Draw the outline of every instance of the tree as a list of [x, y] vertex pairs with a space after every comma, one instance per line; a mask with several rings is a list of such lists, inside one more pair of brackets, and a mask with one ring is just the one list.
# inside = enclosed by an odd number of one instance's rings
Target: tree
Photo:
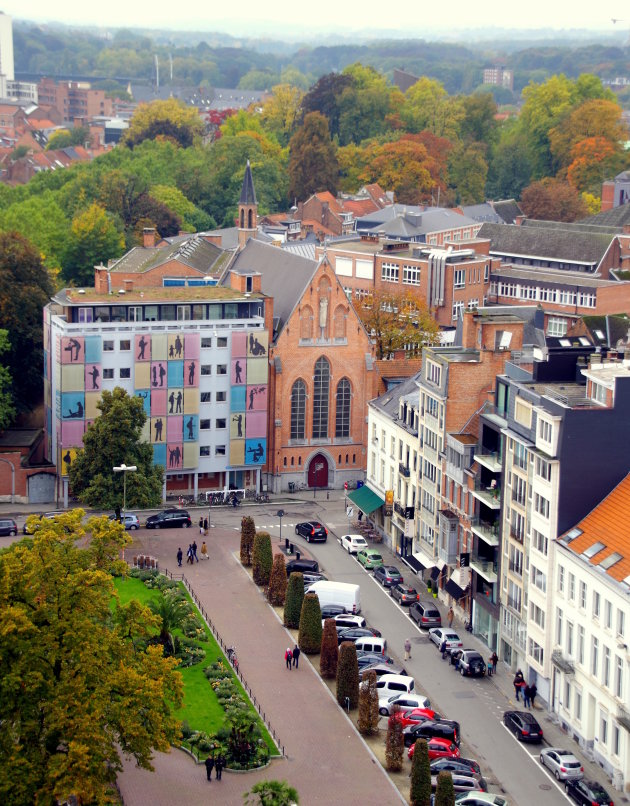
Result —
[[27, 240], [16, 232], [0, 232], [0, 321], [10, 336], [10, 348], [5, 351], [3, 361], [13, 380], [13, 399], [17, 410], [24, 410], [34, 406], [42, 397], [42, 368], [44, 360], [42, 322], [42, 309], [48, 302], [53, 291], [53, 285], [38, 253]]
[[438, 326], [422, 300], [411, 292], [394, 292], [374, 290], [358, 304], [357, 312], [367, 330], [375, 341], [379, 360], [385, 358], [397, 350], [403, 349], [413, 354], [419, 353], [423, 344], [435, 344], [438, 339]]
[[123, 607], [117, 601], [110, 569], [125, 570], [117, 555], [128, 539], [121, 527], [105, 518], [92, 518], [82, 526], [83, 510], [73, 510], [54, 521], [43, 521], [31, 539], [14, 544], [0, 555], [0, 576], [4, 581], [0, 595], [0, 660], [3, 681], [0, 696], [3, 729], [0, 741], [0, 801], [21, 806], [37, 803], [65, 802], [74, 798], [80, 803], [103, 803], [111, 801], [117, 774], [122, 769], [121, 754], [133, 758], [139, 766], [150, 770], [153, 750], [166, 751], [179, 740], [179, 721], [172, 712], [182, 704], [182, 685], [176, 659], [163, 657], [162, 647], [149, 643], [159, 625], [149, 609], [134, 601]]
[[359, 706], [358, 729], [361, 734], [366, 735], [373, 735], [378, 733], [379, 713], [379, 696], [378, 694], [376, 674], [372, 669], [364, 673], [359, 689]]
[[76, 145], [83, 145], [90, 140], [90, 132], [88, 127], [79, 126], [75, 127], [70, 130], [63, 129], [52, 133], [47, 143], [46, 150], [57, 150]]
[[61, 266], [71, 223], [58, 203], [55, 193], [47, 189], [41, 193], [16, 202], [0, 213], [0, 229], [8, 231], [13, 230], [23, 235], [39, 252], [41, 260], [52, 273], [56, 273]]
[[293, 806], [293, 804], [299, 804], [299, 797], [297, 791], [285, 781], [270, 780], [260, 782], [254, 785], [250, 791], [244, 794], [244, 798], [246, 806], [255, 806], [258, 804], [261, 806]]
[[320, 113], [312, 112], [305, 117], [302, 125], [292, 137], [289, 146], [289, 160], [290, 196], [304, 201], [315, 192], [327, 190], [335, 195], [337, 189], [339, 172], [335, 147], [330, 138], [327, 120]]
[[165, 206], [180, 219], [181, 227], [188, 232], [197, 232], [216, 228], [216, 223], [213, 218], [197, 207], [176, 187], [164, 185], [154, 185], [150, 190], [151, 197]]
[[185, 148], [192, 145], [196, 137], [202, 136], [203, 124], [196, 108], [187, 106], [174, 98], [166, 100], [156, 100], [149, 104], [139, 104], [131, 119], [129, 127], [120, 142], [132, 149], [146, 139], [162, 138], [168, 139]]
[[411, 766], [410, 797], [411, 806], [430, 806], [431, 802], [431, 772], [427, 741], [423, 739], [415, 741], [414, 753]]
[[253, 576], [254, 582], [260, 586], [267, 586], [269, 582], [273, 560], [273, 556], [270, 535], [266, 532], [257, 532], [254, 539], [252, 562]]
[[559, 179], [545, 178], [528, 186], [523, 192], [521, 199], [521, 206], [526, 215], [531, 218], [545, 220], [572, 222], [586, 215], [586, 207], [577, 190], [567, 182]]
[[609, 147], [623, 158], [623, 148], [622, 144], [628, 137], [628, 127], [623, 120], [621, 107], [617, 103], [604, 99], [589, 99], [570, 112], [561, 122], [558, 126], [551, 129], [549, 133], [550, 149], [555, 161], [558, 166], [566, 168], [574, 158], [573, 151], [576, 145], [585, 140], [592, 138], [601, 138], [608, 142]]
[[435, 797], [435, 806], [454, 806], [455, 802], [455, 794], [452, 777], [450, 773], [445, 771], [438, 772], [437, 785]]
[[285, 602], [288, 582], [287, 577], [285, 560], [283, 554], [275, 554], [273, 561], [267, 594], [268, 599], [271, 605], [279, 607], [283, 606]]
[[606, 179], [613, 177], [622, 170], [625, 158], [618, 145], [603, 137], [598, 136], [585, 139], [575, 144], [570, 152], [572, 160], [567, 170], [567, 179], [571, 185], [581, 192], [591, 191], [595, 194], [601, 195], [602, 182]]
[[299, 628], [302, 605], [304, 597], [304, 581], [303, 574], [298, 572], [294, 572], [289, 576], [284, 612], [284, 625], [291, 629], [295, 629]]
[[334, 619], [326, 619], [324, 622], [320, 655], [320, 673], [323, 678], [328, 679], [335, 679], [337, 675], [339, 648], [338, 645], [338, 636], [336, 628], [336, 623]]
[[63, 260], [63, 278], [78, 285], [94, 285], [94, 267], [102, 262], [106, 266], [109, 260], [121, 256], [125, 246], [124, 236], [111, 215], [95, 202], [74, 217]]
[[254, 518], [246, 516], [241, 519], [241, 532], [240, 555], [240, 560], [244, 567], [249, 567], [252, 563], [252, 553], [256, 532]]
[[532, 168], [529, 156], [526, 138], [521, 132], [506, 127], [502, 133], [501, 139], [497, 146], [493, 149], [489, 164], [486, 194], [488, 198], [495, 200], [512, 198], [520, 199], [522, 191], [530, 184]]
[[273, 87], [271, 96], [262, 106], [261, 119], [264, 129], [273, 135], [282, 146], [287, 146], [295, 129], [301, 113], [301, 106], [304, 96], [304, 92], [295, 86], [284, 83]]
[[[147, 417], [144, 410], [142, 398], [131, 397], [119, 386], [111, 392], [104, 390], [97, 406], [101, 414], [88, 428], [83, 438], [84, 450], [79, 452], [70, 469], [70, 485], [74, 495], [89, 506], [112, 510], [123, 503], [123, 487], [126, 479], [126, 502], [129, 507], [144, 509], [159, 506], [162, 499], [163, 467], [153, 465], [153, 447], [142, 440], [142, 430]], [[115, 473], [112, 468], [123, 464], [138, 467], [134, 473]]]
[[159, 621], [159, 642], [163, 647], [166, 655], [175, 655], [176, 647], [174, 631], [181, 628], [189, 618], [189, 608], [187, 602], [182, 598], [162, 595], [157, 599], [149, 600], [148, 607]]
[[392, 87], [388, 84], [387, 80], [372, 67], [356, 63], [345, 68], [343, 73], [351, 77], [352, 83], [343, 89], [338, 99], [339, 111], [339, 140], [342, 146], [351, 142], [358, 143], [381, 134], [386, 130], [386, 120], [391, 108]]
[[493, 145], [497, 139], [498, 127], [496, 118], [497, 110], [497, 105], [492, 95], [487, 93], [475, 93], [461, 98], [461, 102], [463, 114], [460, 125], [460, 136], [465, 143], [481, 143], [489, 147]]
[[327, 118], [331, 136], [339, 135], [340, 98], [344, 89], [352, 84], [352, 79], [350, 75], [343, 73], [329, 73], [321, 76], [318, 80], [304, 97], [302, 101], [302, 111], [305, 116], [313, 112], [317, 112]]
[[554, 173], [553, 159], [550, 148], [549, 133], [564, 116], [570, 112], [574, 102], [574, 89], [571, 81], [561, 74], [552, 76], [542, 84], [529, 84], [523, 91], [525, 102], [520, 115], [520, 127], [527, 141], [533, 168], [533, 175], [538, 178]]
[[321, 611], [317, 594], [307, 593], [304, 597], [302, 604], [299, 623], [299, 627], [298, 644], [301, 651], [307, 654], [315, 654], [320, 651], [322, 638]]
[[413, 140], [410, 135], [393, 142], [372, 145], [364, 154], [365, 166], [359, 178], [366, 183], [376, 182], [382, 187], [395, 192], [396, 200], [402, 204], [419, 204], [430, 201], [432, 191], [436, 183], [430, 171], [431, 163], [426, 147], [421, 143]]
[[400, 110], [400, 118], [406, 130], [411, 133], [427, 130], [437, 136], [447, 138], [453, 142], [458, 139], [460, 126], [465, 114], [459, 99], [451, 98], [439, 81], [423, 76], [406, 91], [404, 102]]
[[339, 648], [339, 657], [337, 669], [337, 680], [336, 693], [337, 701], [341, 707], [351, 709], [357, 708], [359, 700], [359, 676], [356, 646], [352, 641], [344, 641]]
[[472, 143], [468, 145], [461, 144], [451, 152], [449, 162], [449, 184], [455, 190], [457, 203], [465, 205], [476, 204], [483, 202], [485, 198], [485, 189], [488, 169], [488, 165], [485, 158], [485, 147], [479, 143]]
[[400, 708], [395, 706], [391, 711], [388, 721], [385, 754], [386, 769], [392, 772], [396, 772], [401, 770], [403, 765], [404, 742], [402, 722], [400, 718]]
[[[12, 392], [13, 384], [10, 370], [6, 367], [0, 364], [0, 432], [9, 427], [12, 423], [16, 413]], [[0, 329], [0, 357], [5, 353], [10, 351], [10, 343], [8, 337], [8, 331]]]

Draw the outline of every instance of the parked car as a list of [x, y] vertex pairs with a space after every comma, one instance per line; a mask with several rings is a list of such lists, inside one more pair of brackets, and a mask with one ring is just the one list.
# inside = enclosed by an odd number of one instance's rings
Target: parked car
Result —
[[438, 627], [440, 628], [430, 628], [428, 634], [430, 639], [439, 649], [442, 645], [443, 640], [446, 640], [446, 651], [448, 652], [455, 649], [464, 647], [461, 639], [457, 633], [448, 628]]
[[374, 579], [380, 583], [384, 587], [392, 587], [404, 582], [402, 575], [396, 566], [390, 565], [381, 565], [376, 568], [374, 572]]
[[328, 531], [322, 524], [317, 521], [310, 521], [297, 523], [295, 527], [295, 534], [304, 537], [307, 543], [314, 542], [326, 542], [327, 540]]
[[333, 617], [336, 624], [336, 628], [338, 632], [341, 630], [357, 628], [362, 629], [368, 629], [366, 623], [364, 616], [347, 613], [342, 613]]
[[[442, 738], [434, 737], [427, 740], [429, 760], [445, 757], [450, 758], [455, 758], [459, 757], [460, 752], [458, 747], [454, 743]], [[408, 758], [413, 759], [415, 744], [415, 739], [408, 751]]]
[[364, 537], [360, 535], [349, 534], [347, 535], [343, 535], [339, 540], [340, 546], [350, 554], [356, 554], [358, 550], [368, 547], [368, 544]]
[[567, 750], [551, 747], [547, 747], [542, 750], [540, 754], [540, 760], [541, 764], [553, 772], [557, 780], [574, 780], [584, 778], [584, 769], [580, 761], [574, 754]]
[[381, 555], [376, 549], [363, 549], [358, 551], [356, 556], [360, 564], [362, 564], [366, 570], [373, 570], [384, 563]]
[[389, 715], [392, 708], [396, 705], [402, 709], [413, 708], [430, 708], [430, 700], [422, 695], [405, 693], [403, 694], [396, 694], [392, 695], [388, 694], [379, 698], [379, 713], [385, 716]]
[[146, 529], [171, 528], [179, 527], [184, 528], [188, 528], [192, 525], [192, 521], [188, 511], [181, 509], [164, 511], [149, 517], [146, 522]]
[[0, 536], [13, 536], [17, 534], [17, 525], [15, 521], [11, 518], [5, 518], [3, 517], [0, 521]]
[[377, 684], [379, 699], [387, 693], [391, 695], [398, 694], [410, 694], [414, 692], [415, 688], [415, 682], [414, 678], [406, 675], [397, 675], [392, 672], [380, 678]]
[[484, 659], [480, 653], [474, 650], [463, 649], [459, 658], [459, 663], [458, 668], [462, 676], [483, 676], [486, 672], [486, 664]]
[[303, 572], [303, 578], [305, 587], [319, 581], [327, 581], [328, 579], [324, 574], [316, 572]]
[[419, 595], [416, 589], [403, 583], [393, 586], [390, 590], [390, 595], [402, 605], [410, 605], [419, 600]]
[[326, 605], [321, 607], [322, 621], [328, 618], [334, 618], [345, 613], [345, 608], [341, 605]]
[[357, 652], [357, 657], [359, 672], [367, 671], [371, 667], [379, 665], [384, 665], [387, 669], [387, 673], [392, 673], [394, 661], [388, 656], [377, 655], [373, 653], [361, 653]]
[[435, 605], [431, 602], [421, 601], [417, 601], [410, 606], [409, 613], [410, 617], [422, 628], [430, 628], [441, 627], [441, 614]]
[[475, 778], [480, 782], [482, 790], [487, 791], [487, 784], [482, 774], [478, 763], [460, 757], [451, 759], [447, 758], [437, 759], [430, 763], [431, 775], [436, 775], [442, 771], [467, 775]]
[[286, 565], [287, 576], [289, 577], [291, 573], [295, 572], [316, 574], [319, 573], [319, 566], [317, 561], [312, 559], [301, 558], [299, 559], [294, 559], [289, 561]]
[[428, 720], [440, 719], [439, 715], [431, 709], [416, 708], [418, 709], [401, 710], [398, 713], [397, 719], [400, 721], [403, 728]]
[[504, 724], [516, 737], [520, 741], [526, 741], [538, 743], [542, 741], [543, 737], [543, 731], [536, 719], [531, 713], [524, 711], [506, 711], [504, 714]]
[[459, 746], [460, 742], [460, 727], [458, 722], [451, 720], [427, 720], [404, 729], [403, 734], [405, 746], [409, 746], [414, 743], [417, 739], [442, 738]]
[[337, 630], [338, 638], [338, 643], [339, 645], [345, 641], [350, 641], [355, 642], [359, 637], [370, 636], [380, 637], [380, 632], [366, 626], [362, 628], [346, 628]]
[[[126, 513], [121, 517], [121, 521], [124, 525], [126, 530], [138, 530], [140, 527], [140, 523], [138, 518], [136, 514], [130, 513]], [[110, 516], [110, 520], [116, 520], [117, 516], [115, 514]]]
[[612, 798], [608, 794], [606, 790], [596, 781], [582, 779], [580, 780], [567, 780], [565, 784], [567, 795], [571, 797], [576, 803], [586, 806], [614, 806]]
[[[403, 667], [399, 667], [395, 664], [390, 664], [384, 663], [381, 658], [378, 662], [370, 663], [361, 668], [361, 672], [372, 670], [374, 671], [379, 679], [385, 675], [395, 675], [406, 676], [408, 671]], [[385, 695], [379, 692], [379, 703], [382, 697], [390, 697], [392, 693], [388, 691]]]
[[[454, 790], [456, 793], [463, 792], [483, 792], [484, 790], [479, 780], [472, 776], [459, 772], [451, 772], [451, 776]], [[431, 776], [432, 789], [436, 789], [438, 776], [436, 774]]]
[[455, 797], [455, 802], [456, 806], [509, 806], [509, 802], [502, 796], [491, 793], [482, 792], [476, 793], [461, 793]]

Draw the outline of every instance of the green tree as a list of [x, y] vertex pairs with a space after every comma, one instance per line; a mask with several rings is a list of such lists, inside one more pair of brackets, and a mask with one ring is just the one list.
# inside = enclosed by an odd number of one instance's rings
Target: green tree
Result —
[[315, 192], [327, 190], [335, 194], [338, 186], [339, 172], [335, 147], [330, 138], [327, 120], [320, 113], [312, 112], [305, 116], [303, 124], [292, 137], [289, 146], [290, 156], [289, 160], [290, 196], [304, 201]]
[[293, 806], [293, 804], [299, 804], [299, 797], [296, 789], [292, 787], [285, 781], [270, 780], [260, 782], [254, 785], [250, 791], [244, 794], [244, 799], [246, 806], [285, 806]]
[[530, 184], [532, 172], [532, 168], [525, 136], [521, 132], [510, 127], [506, 127], [502, 132], [499, 143], [493, 150], [489, 165], [486, 193], [487, 197], [493, 200], [507, 199], [511, 198], [519, 199], [524, 188]]
[[171, 98], [167, 100], [156, 100], [149, 104], [140, 104], [131, 119], [129, 127], [121, 139], [121, 143], [131, 148], [148, 139], [160, 138], [168, 139], [182, 147], [188, 147], [192, 145], [196, 137], [202, 136], [203, 124], [196, 108], [188, 107], [178, 100]]
[[521, 198], [521, 206], [525, 214], [530, 218], [553, 221], [572, 222], [587, 215], [585, 203], [576, 189], [566, 181], [552, 178], [545, 178], [528, 186], [523, 192]]
[[252, 554], [256, 532], [254, 519], [249, 516], [244, 516], [241, 521], [241, 532], [240, 555], [240, 560], [244, 567], [249, 567], [252, 563]]
[[[129, 508], [144, 509], [159, 506], [162, 498], [163, 467], [153, 465], [153, 447], [142, 440], [142, 431], [146, 418], [141, 397], [130, 397], [121, 387], [116, 387], [112, 392], [104, 391], [98, 404], [100, 415], [88, 428], [83, 438], [84, 450], [79, 452], [70, 469], [70, 483], [73, 493], [82, 501], [93, 507], [113, 509], [123, 503], [124, 475], [126, 478], [126, 502]], [[134, 473], [115, 473], [112, 468], [123, 464], [138, 467]]]
[[412, 762], [410, 778], [410, 800], [411, 806], [430, 806], [431, 802], [431, 772], [427, 741], [423, 739], [415, 741], [414, 752]]
[[94, 267], [98, 264], [106, 265], [110, 259], [119, 257], [124, 253], [125, 239], [112, 215], [107, 213], [102, 207], [95, 203], [74, 217], [63, 260], [63, 275], [64, 279], [77, 285], [85, 285], [90, 286], [94, 284]]
[[268, 599], [271, 605], [278, 607], [283, 606], [285, 602], [288, 583], [284, 556], [279, 553], [274, 556], [273, 561], [267, 594]]
[[[7, 367], [0, 364], [0, 432], [9, 427], [12, 423], [15, 417], [16, 412], [14, 404], [12, 389], [13, 387], [11, 373]], [[5, 353], [10, 352], [10, 343], [8, 337], [8, 331], [0, 329], [0, 359]]]
[[460, 100], [449, 96], [440, 81], [422, 76], [405, 94], [404, 102], [399, 113], [402, 122], [408, 132], [415, 133], [427, 130], [437, 136], [446, 138], [454, 142], [459, 138], [460, 126], [465, 114]]
[[27, 240], [16, 232], [0, 232], [0, 322], [10, 335], [10, 349], [4, 352], [3, 363], [13, 379], [13, 398], [17, 410], [24, 410], [35, 406], [42, 396], [42, 369], [44, 357], [43, 348], [42, 309], [48, 303], [53, 290], [53, 285], [38, 253]]
[[238, 89], [253, 90], [270, 90], [278, 81], [278, 74], [269, 70], [252, 69], [240, 78], [238, 85]]
[[485, 156], [486, 150], [482, 144], [476, 142], [468, 145], [462, 144], [454, 148], [450, 155], [449, 162], [449, 184], [455, 191], [457, 203], [467, 205], [480, 203], [484, 201], [488, 167]]
[[28, 239], [39, 252], [42, 261], [54, 274], [60, 269], [70, 228], [70, 222], [58, 203], [54, 192], [47, 190], [43, 192], [16, 202], [0, 213], [0, 230], [18, 232]]
[[179, 740], [179, 722], [172, 712], [182, 704], [182, 683], [175, 659], [163, 657], [162, 646], [146, 644], [157, 630], [157, 622], [149, 609], [133, 602], [123, 608], [117, 601], [110, 569], [125, 570], [117, 555], [127, 540], [124, 530], [106, 518], [93, 518], [82, 526], [83, 510], [74, 510], [55, 521], [43, 521], [31, 539], [15, 544], [0, 555], [0, 576], [5, 581], [0, 592], [0, 660], [3, 684], [0, 690], [0, 712], [4, 716], [0, 744], [0, 801], [18, 806], [68, 801], [72, 797], [81, 803], [105, 803], [113, 799], [116, 774], [122, 770], [121, 755], [132, 757], [140, 767], [150, 769], [153, 750], [166, 751]]
[[80, 126], [75, 127], [70, 130], [63, 129], [55, 132], [51, 135], [46, 146], [46, 150], [57, 150], [76, 145], [82, 145], [91, 138], [89, 128]]
[[178, 187], [163, 185], [153, 185], [150, 190], [150, 196], [157, 201], [164, 205], [180, 219], [182, 228], [188, 232], [197, 232], [216, 228], [216, 223], [213, 218], [203, 211], [190, 201]]
[[334, 619], [326, 619], [324, 622], [320, 655], [320, 673], [323, 678], [328, 679], [335, 679], [337, 675], [339, 649], [338, 644], [338, 636], [336, 628], [336, 623]]
[[261, 120], [264, 129], [272, 135], [283, 146], [287, 146], [296, 127], [301, 113], [301, 104], [304, 97], [304, 92], [295, 86], [284, 83], [273, 87], [271, 97], [262, 105]]
[[344, 74], [351, 76], [352, 83], [343, 89], [338, 100], [339, 110], [339, 141], [343, 146], [351, 142], [358, 143], [381, 134], [386, 130], [386, 119], [391, 109], [392, 88], [384, 77], [372, 67], [357, 63], [344, 68]]
[[352, 85], [352, 78], [349, 74], [337, 73], [329, 73], [320, 77], [307, 93], [302, 101], [302, 109], [304, 116], [315, 111], [327, 118], [331, 136], [338, 136], [339, 132], [340, 104], [340, 98], [343, 90]]
[[298, 645], [301, 651], [307, 654], [315, 654], [320, 651], [322, 638], [321, 611], [318, 598], [316, 594], [306, 593], [303, 599], [300, 616], [299, 625]]
[[533, 175], [538, 178], [554, 173], [553, 160], [550, 147], [549, 133], [564, 116], [570, 112], [574, 102], [574, 89], [571, 81], [564, 75], [554, 75], [542, 84], [530, 84], [523, 91], [525, 102], [520, 115], [520, 126], [528, 145], [533, 168]]
[[356, 646], [353, 641], [345, 641], [340, 645], [337, 672], [336, 698], [340, 706], [344, 708], [354, 709], [357, 708], [359, 701], [359, 676]]
[[363, 674], [359, 689], [359, 714], [357, 726], [360, 733], [364, 735], [373, 735], [378, 733], [379, 713], [379, 699], [376, 674], [372, 669]]
[[253, 577], [255, 583], [260, 586], [267, 586], [269, 583], [273, 560], [273, 556], [270, 535], [266, 532], [257, 532], [254, 539], [252, 563]]
[[455, 802], [455, 793], [451, 773], [444, 771], [438, 773], [437, 781], [437, 785], [435, 797], [435, 806], [454, 806]]
[[403, 765], [404, 745], [403, 729], [400, 717], [400, 708], [394, 707], [391, 712], [388, 722], [386, 740], [385, 755], [386, 769], [392, 772], [396, 772], [401, 770]]
[[488, 148], [496, 142], [498, 134], [498, 126], [496, 118], [497, 106], [493, 96], [489, 93], [474, 93], [474, 94], [462, 97], [461, 102], [463, 114], [460, 124], [460, 136], [465, 143], [484, 143]]
[[289, 576], [284, 612], [284, 625], [291, 629], [295, 629], [299, 628], [303, 600], [305, 595], [303, 574], [298, 572], [294, 572]]

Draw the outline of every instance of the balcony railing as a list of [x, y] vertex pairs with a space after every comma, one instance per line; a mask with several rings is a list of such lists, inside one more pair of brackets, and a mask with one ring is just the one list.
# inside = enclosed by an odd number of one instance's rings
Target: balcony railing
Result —
[[574, 663], [570, 658], [564, 656], [561, 649], [553, 649], [551, 657], [552, 664], [565, 674], [574, 674], [575, 670]]
[[399, 473], [406, 478], [410, 478], [410, 469], [408, 465], [401, 463], [399, 463]]
[[522, 608], [521, 604], [521, 600], [514, 597], [508, 595], [507, 600], [507, 605], [513, 610], [520, 614]]
[[497, 581], [498, 567], [498, 563], [496, 560], [492, 560], [475, 553], [471, 555], [470, 562], [471, 567], [487, 581], [493, 583]]
[[497, 487], [491, 487], [476, 480], [473, 492], [474, 497], [483, 502], [487, 506], [492, 509], [500, 509], [501, 497], [501, 490]]
[[480, 451], [474, 453], [474, 460], [494, 473], [502, 472], [502, 458], [498, 452], [484, 452], [482, 448]]
[[486, 543], [494, 547], [500, 546], [500, 526], [498, 521], [492, 522], [483, 521], [479, 518], [475, 518], [472, 522], [472, 531]]
[[510, 571], [516, 575], [522, 578], [523, 571], [523, 567], [522, 563], [516, 563], [510, 559], [508, 566]]

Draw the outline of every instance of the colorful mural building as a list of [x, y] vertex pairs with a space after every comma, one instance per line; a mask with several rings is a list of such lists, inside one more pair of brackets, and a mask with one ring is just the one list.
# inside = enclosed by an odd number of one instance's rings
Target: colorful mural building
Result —
[[265, 314], [271, 315], [271, 301], [260, 292], [260, 277], [234, 272], [230, 287], [205, 286], [183, 280], [178, 288], [156, 287], [104, 293], [93, 288], [65, 289], [56, 294], [44, 311], [46, 433], [45, 455], [57, 467], [58, 497], [67, 501], [69, 468], [83, 446], [83, 434], [99, 413], [98, 405], [102, 392], [119, 387], [142, 400], [147, 417], [143, 437], [153, 446], [154, 462], [165, 469], [164, 493], [178, 492], [196, 496], [203, 490], [260, 487], [260, 471], [267, 461], [268, 340]]

